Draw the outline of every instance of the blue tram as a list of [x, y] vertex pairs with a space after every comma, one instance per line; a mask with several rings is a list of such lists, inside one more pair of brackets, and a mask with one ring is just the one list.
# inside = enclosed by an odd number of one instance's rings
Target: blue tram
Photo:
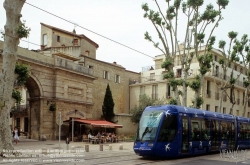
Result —
[[246, 148], [250, 148], [250, 125], [249, 118], [240, 117], [231, 115], [185, 107], [172, 105], [163, 105], [161, 106], [150, 106], [145, 109], [140, 120], [133, 148], [135, 153], [142, 156], [178, 157], [176, 156], [202, 154], [220, 150], [221, 149], [234, 149], [238, 148], [242, 149]]

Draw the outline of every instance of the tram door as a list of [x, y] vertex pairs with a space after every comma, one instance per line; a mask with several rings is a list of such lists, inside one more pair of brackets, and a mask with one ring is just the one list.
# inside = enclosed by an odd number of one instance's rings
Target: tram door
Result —
[[230, 123], [229, 124], [229, 130], [228, 128], [229, 132], [229, 144], [228, 145], [229, 149], [235, 149], [235, 129], [234, 122]]
[[211, 150], [218, 150], [219, 146], [219, 135], [220, 137], [219, 132], [219, 125], [218, 121], [214, 120], [212, 120], [211, 123]]
[[188, 153], [189, 149], [188, 151], [189, 148], [188, 145], [189, 144], [188, 137], [189, 137], [188, 134], [189, 133], [188, 128], [188, 117], [182, 116], [182, 138], [181, 153]]

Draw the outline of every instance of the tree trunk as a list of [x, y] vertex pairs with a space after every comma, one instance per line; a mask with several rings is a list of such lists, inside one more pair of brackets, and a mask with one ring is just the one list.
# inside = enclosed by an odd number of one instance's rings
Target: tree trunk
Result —
[[12, 136], [11, 129], [9, 124], [10, 116], [10, 110], [13, 103], [12, 97], [12, 93], [15, 80], [15, 75], [14, 71], [17, 59], [17, 50], [19, 42], [19, 38], [17, 32], [16, 34], [16, 29], [20, 23], [21, 14], [21, 10], [25, 1], [23, 0], [5, 0], [4, 5], [6, 12], [6, 22], [5, 27], [4, 46], [2, 55], [3, 61], [2, 68], [2, 72], [0, 75], [0, 115], [1, 113], [0, 120], [0, 153], [4, 149], [13, 150], [12, 140]]
[[[182, 93], [183, 91], [182, 100], [182, 106], [185, 106], [186, 108], [187, 104], [187, 90], [186, 81], [183, 81], [182, 86]], [[183, 79], [186, 80], [187, 80], [187, 71], [184, 71], [184, 67], [182, 70], [183, 70]]]
[[221, 89], [219, 94], [220, 98], [219, 96], [220, 99], [219, 102], [220, 100], [219, 105], [219, 112], [222, 113], [222, 101], [224, 92], [225, 91]]
[[[243, 106], [244, 104], [243, 109], [243, 114], [242, 114], [244, 118], [247, 110], [248, 98], [248, 94], [249, 90], [247, 86], [245, 93], [244, 100], [244, 102]], [[247, 115], [247, 117], [248, 117], [248, 116]]]

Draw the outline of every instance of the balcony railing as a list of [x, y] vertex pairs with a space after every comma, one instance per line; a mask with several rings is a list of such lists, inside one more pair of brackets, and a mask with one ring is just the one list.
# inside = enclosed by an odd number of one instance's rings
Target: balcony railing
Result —
[[76, 59], [77, 61], [81, 53], [81, 51], [80, 46], [66, 46], [64, 47], [51, 47], [51, 54], [52, 54], [63, 57], [64, 58], [76, 61]]
[[80, 65], [72, 62], [65, 59], [60, 58], [56, 58], [55, 61], [55, 66], [58, 67], [64, 68], [74, 71], [85, 74], [92, 75], [93, 75], [93, 69], [83, 66]]
[[140, 80], [135, 79], [131, 80], [133, 79], [129, 79], [129, 85], [140, 83]]
[[[230, 79], [230, 76], [224, 75], [224, 73], [221, 73], [217, 71], [211, 71], [213, 72], [209, 72], [205, 75], [212, 76], [214, 76], [218, 78], [222, 79], [226, 81]], [[240, 81], [238, 78], [235, 83], [235, 85], [237, 85], [243, 87], [244, 87], [243, 81]]]
[[155, 66], [153, 65], [149, 66], [142, 67], [142, 72], [151, 71], [149, 70], [154, 70], [155, 68]]
[[27, 112], [29, 108], [29, 104], [25, 104], [27, 105], [17, 105], [11, 108], [11, 112], [13, 113], [17, 112], [15, 113], [22, 112]]
[[163, 75], [155, 75], [153, 76], [147, 76], [141, 77], [141, 82], [143, 83], [148, 82], [159, 81], [163, 80]]

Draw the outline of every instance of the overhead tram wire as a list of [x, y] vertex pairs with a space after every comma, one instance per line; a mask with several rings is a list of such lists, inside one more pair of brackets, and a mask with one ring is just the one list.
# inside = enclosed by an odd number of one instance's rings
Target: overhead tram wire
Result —
[[[151, 56], [135, 49], [123, 44], [119, 42], [109, 38], [98, 33], [88, 29], [82, 26], [78, 25], [77, 26], [81, 28], [97, 35], [108, 40], [120, 45], [127, 48], [139, 53], [148, 57], [153, 58], [155, 58]], [[75, 25], [76, 24], [66, 19], [54, 14], [43, 9], [29, 3], [25, 1], [25, 3], [44, 12], [45, 12], [58, 18], [67, 22]]]

